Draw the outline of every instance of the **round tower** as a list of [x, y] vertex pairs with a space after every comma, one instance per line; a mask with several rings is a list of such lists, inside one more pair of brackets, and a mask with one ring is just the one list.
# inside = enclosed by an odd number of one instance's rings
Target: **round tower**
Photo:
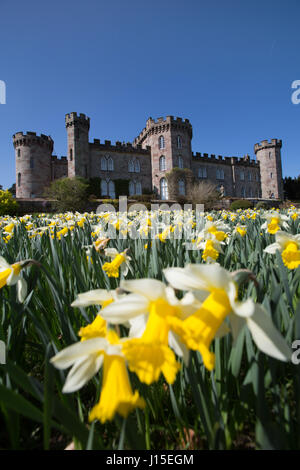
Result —
[[13, 135], [13, 144], [15, 149], [16, 169], [16, 198], [28, 198], [43, 197], [45, 189], [51, 183], [51, 157], [53, 149], [53, 141], [51, 137], [41, 134], [41, 136], [37, 136], [35, 132], [27, 132], [27, 134], [23, 134], [23, 132], [19, 132]]
[[85, 178], [90, 178], [89, 138], [90, 118], [83, 114], [77, 115], [76, 111], [65, 115], [65, 123], [67, 131], [68, 145], [68, 177], [72, 177], [79, 176]]
[[255, 144], [254, 149], [257, 161], [260, 163], [261, 194], [263, 199], [283, 199], [283, 189], [282, 172], [281, 153], [282, 141], [277, 139], [272, 139], [271, 141], [265, 140], [258, 144]]

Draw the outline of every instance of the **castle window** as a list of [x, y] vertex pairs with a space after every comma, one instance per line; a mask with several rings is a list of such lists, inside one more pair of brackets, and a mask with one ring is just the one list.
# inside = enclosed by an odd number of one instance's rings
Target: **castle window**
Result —
[[115, 197], [115, 185], [114, 181], [110, 180], [108, 184], [109, 196], [110, 198], [114, 199]]
[[164, 178], [163, 177], [160, 181], [160, 191], [161, 199], [164, 200], [168, 199], [168, 189], [167, 180]]
[[248, 193], [250, 198], [253, 197], [253, 192], [251, 186], [248, 191]]
[[19, 148], [17, 151], [17, 156], [20, 157], [21, 156], [21, 152]]
[[128, 162], [128, 171], [130, 172], [134, 172], [134, 162], [135, 161], [131, 160]]
[[181, 195], [185, 195], [185, 181], [181, 179], [180, 179], [178, 183], [179, 194]]
[[108, 194], [108, 188], [106, 180], [101, 180], [101, 196], [107, 196]]
[[140, 171], [140, 164], [139, 160], [135, 160], [134, 169], [136, 173], [139, 173]]
[[114, 163], [112, 158], [111, 157], [107, 157], [107, 165], [108, 171], [114, 171]]
[[166, 169], [166, 160], [164, 155], [160, 157], [159, 162], [159, 170], [161, 171], [165, 171]]
[[182, 169], [183, 169], [183, 160], [182, 156], [178, 156], [178, 167]]
[[136, 193], [137, 195], [141, 195], [142, 193], [142, 187], [141, 182], [136, 182]]
[[241, 195], [242, 197], [246, 197], [246, 192], [245, 187], [242, 187], [241, 190]]
[[18, 173], [18, 186], [21, 186], [21, 173]]
[[181, 136], [178, 135], [177, 138], [177, 148], [181, 149], [182, 147], [182, 141]]
[[130, 181], [129, 184], [129, 196], [131, 196], [135, 194], [135, 185], [133, 181]]
[[269, 154], [269, 159], [271, 159], [272, 155], [270, 151]]
[[252, 181], [252, 175], [250, 171], [248, 174], [248, 180], [251, 181]]
[[32, 156], [30, 159], [30, 169], [34, 169], [34, 159]]
[[108, 163], [106, 158], [105, 157], [101, 157], [101, 170], [103, 171], [107, 171], [107, 163]]
[[70, 152], [70, 161], [74, 160], [73, 159], [73, 150], [71, 147]]
[[224, 170], [217, 170], [216, 173], [216, 179], [220, 180], [224, 180]]
[[114, 181], [110, 180], [106, 180], [102, 179], [101, 182], [101, 195], [104, 196], [108, 196], [113, 199], [114, 197], [115, 199], [115, 185]]
[[199, 168], [198, 171], [198, 178], [207, 178], [207, 171], [206, 167], [202, 168]]
[[260, 174], [256, 173], [256, 181], [259, 181], [259, 175]]
[[273, 173], [271, 172], [270, 174], [270, 178], [273, 179]]
[[240, 171], [240, 180], [243, 181], [244, 181], [245, 177], [244, 171]]
[[165, 147], [165, 143], [164, 136], [160, 136], [158, 140], [159, 148], [160, 149], [164, 149]]

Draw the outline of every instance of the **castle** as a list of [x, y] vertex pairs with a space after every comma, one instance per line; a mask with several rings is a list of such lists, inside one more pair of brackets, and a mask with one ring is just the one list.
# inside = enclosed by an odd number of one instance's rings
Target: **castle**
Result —
[[[277, 139], [265, 140], [254, 146], [257, 161], [250, 159], [249, 155], [240, 158], [211, 155], [192, 152], [191, 143], [193, 131], [189, 120], [171, 116], [154, 120], [149, 117], [144, 128], [131, 144], [118, 142], [114, 145], [106, 139], [103, 144], [99, 139], [89, 142], [90, 119], [86, 115], [73, 112], [65, 115], [65, 122], [67, 133], [67, 157], [58, 158], [52, 154], [54, 142], [51, 137], [43, 134], [37, 136], [35, 132], [19, 132], [13, 135], [16, 164], [16, 197], [22, 199], [43, 197], [45, 188], [54, 180], [59, 178], [80, 176], [88, 179], [95, 177], [101, 178], [101, 195], [116, 198], [116, 180], [128, 180], [128, 196], [153, 192], [164, 201], [169, 198], [168, 182], [165, 174], [174, 168], [189, 169], [198, 181], [209, 181], [215, 184], [225, 196], [242, 198], [283, 199], [281, 156], [282, 141]], [[187, 196], [189, 184], [182, 171], [178, 180], [177, 195]]]

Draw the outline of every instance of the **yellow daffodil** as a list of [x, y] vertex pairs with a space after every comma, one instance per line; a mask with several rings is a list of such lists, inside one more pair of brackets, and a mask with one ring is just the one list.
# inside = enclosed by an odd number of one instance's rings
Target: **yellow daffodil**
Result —
[[275, 236], [276, 241], [272, 244], [265, 248], [265, 253], [275, 254], [278, 249], [281, 254], [283, 262], [287, 268], [292, 270], [298, 268], [300, 265], [300, 234], [296, 235], [291, 235], [286, 232], [278, 231]]

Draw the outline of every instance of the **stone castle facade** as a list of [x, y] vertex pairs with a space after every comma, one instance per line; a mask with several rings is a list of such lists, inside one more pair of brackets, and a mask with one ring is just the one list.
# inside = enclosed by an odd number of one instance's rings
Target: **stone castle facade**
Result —
[[[250, 159], [249, 155], [240, 158], [211, 155], [192, 152], [191, 142], [193, 133], [192, 126], [188, 120], [169, 116], [155, 120], [149, 117], [144, 128], [132, 143], [117, 142], [113, 145], [111, 141], [105, 140], [103, 144], [99, 139], [89, 142], [90, 119], [86, 115], [73, 112], [65, 115], [65, 122], [67, 133], [67, 157], [52, 156], [54, 143], [51, 137], [43, 134], [37, 136], [35, 132], [19, 132], [13, 135], [16, 164], [16, 197], [22, 199], [43, 197], [45, 188], [54, 180], [59, 178], [80, 176], [88, 179], [95, 177], [101, 178], [101, 196], [116, 197], [116, 180], [128, 180], [129, 195], [155, 192], [160, 199], [169, 199], [169, 194], [166, 173], [174, 168], [189, 169], [197, 181], [208, 181], [216, 185], [225, 196], [244, 198], [283, 199], [281, 155], [282, 141], [277, 139], [265, 140], [254, 146], [256, 160]], [[189, 183], [182, 170], [179, 175], [177, 194], [183, 196], [188, 195]]]

